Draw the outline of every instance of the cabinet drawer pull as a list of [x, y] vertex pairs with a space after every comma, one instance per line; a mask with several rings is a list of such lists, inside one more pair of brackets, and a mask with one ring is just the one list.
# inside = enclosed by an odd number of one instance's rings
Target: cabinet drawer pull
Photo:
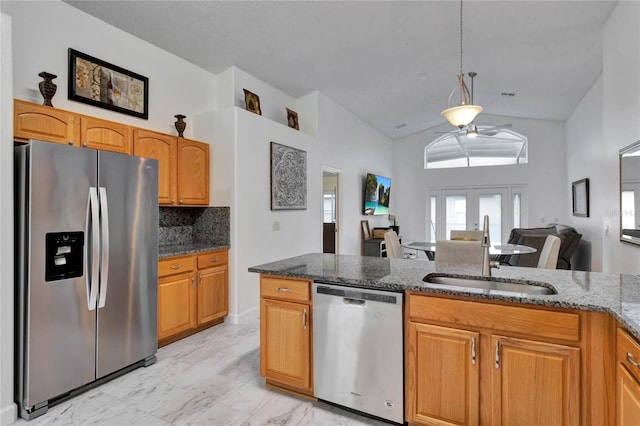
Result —
[[476, 365], [476, 337], [472, 337], [471, 352], [471, 359], [472, 365]]
[[500, 363], [499, 340], [496, 340], [495, 347], [495, 368], [498, 369], [500, 368]]
[[193, 274], [191, 277], [191, 283], [193, 289], [195, 286], [195, 278]]
[[289, 288], [279, 287], [277, 289], [278, 292], [285, 292], [289, 293], [293, 291], [293, 290]]
[[180, 269], [184, 266], [181, 264], [176, 264], [178, 265], [174, 265], [170, 266], [170, 269], [176, 270], [179, 269]]
[[214, 263], [219, 261], [219, 258], [214, 258], [210, 259], [210, 262]]
[[202, 273], [199, 273], [199, 287], [202, 287], [203, 277]]
[[308, 309], [304, 308], [303, 313], [303, 319], [302, 317], [303, 323], [303, 327], [305, 331], [307, 328], [307, 310]]
[[631, 353], [627, 352], [626, 357], [627, 361], [632, 364], [632, 365], [636, 367], [640, 367], [640, 362], [638, 362], [633, 359], [633, 355]]

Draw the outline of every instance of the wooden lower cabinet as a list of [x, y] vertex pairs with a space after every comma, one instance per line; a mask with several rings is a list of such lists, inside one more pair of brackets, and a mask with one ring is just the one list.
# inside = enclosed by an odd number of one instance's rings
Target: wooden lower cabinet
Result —
[[[158, 345], [162, 346], [180, 339], [222, 322], [228, 313], [228, 260], [227, 250], [220, 250], [196, 255], [175, 257], [159, 260], [158, 314]], [[215, 262], [208, 263], [212, 258]]]
[[200, 325], [207, 323], [216, 319], [225, 317], [228, 313], [228, 269], [226, 265], [215, 267], [198, 271], [197, 312], [197, 324]]
[[269, 385], [285, 389], [312, 398], [313, 392], [311, 301], [310, 296], [311, 281], [261, 276], [260, 332], [260, 372]]
[[[434, 425], [476, 425], [480, 424], [503, 425], [581, 425], [581, 354], [579, 326], [575, 321], [574, 312], [566, 312], [548, 311], [550, 321], [558, 325], [558, 329], [535, 326], [544, 323], [545, 310], [457, 300], [409, 294], [406, 315], [408, 319], [405, 338], [405, 418], [411, 424]], [[519, 333], [504, 333], [512, 329], [514, 321], [518, 322]], [[488, 308], [484, 315], [477, 315], [480, 303]], [[565, 336], [566, 344], [559, 343], [556, 336]], [[512, 317], [511, 324], [501, 320]]]
[[493, 419], [492, 425], [513, 425], [525, 423], [535, 425], [580, 425], [580, 352], [579, 348], [530, 340], [492, 335], [492, 346], [494, 350], [494, 359], [487, 360], [493, 364], [491, 386]]
[[622, 426], [636, 426], [640, 425], [640, 343], [625, 331], [619, 328], [617, 331], [617, 356], [616, 379], [616, 411], [617, 425]]
[[407, 366], [411, 366], [412, 374], [407, 375], [407, 392], [415, 396], [405, 402], [411, 414], [410, 422], [431, 425], [470, 425], [479, 423], [479, 367], [477, 363], [477, 346], [479, 342], [479, 333], [453, 328], [410, 322], [408, 326], [408, 350], [405, 355]]
[[159, 279], [158, 296], [158, 337], [159, 341], [184, 332], [196, 327], [195, 304], [196, 301], [194, 289], [195, 282], [194, 271], [186, 274], [181, 274], [164, 277]]

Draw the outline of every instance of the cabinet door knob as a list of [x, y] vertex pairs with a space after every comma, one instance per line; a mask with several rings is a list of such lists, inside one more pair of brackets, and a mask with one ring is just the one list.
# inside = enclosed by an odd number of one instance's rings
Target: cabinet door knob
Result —
[[175, 203], [175, 199], [171, 199], [170, 202], [171, 204]]
[[74, 141], [73, 140], [69, 140], [68, 143], [70, 145], [74, 145]]
[[180, 198], [179, 203], [182, 204], [183, 202], [182, 198], [181, 200]]
[[88, 145], [87, 141], [86, 143], [85, 141], [83, 144], [84, 147], [87, 147]]

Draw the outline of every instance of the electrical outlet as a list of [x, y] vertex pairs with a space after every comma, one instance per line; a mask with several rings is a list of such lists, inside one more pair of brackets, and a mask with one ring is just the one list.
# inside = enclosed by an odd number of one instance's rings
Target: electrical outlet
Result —
[[280, 222], [278, 221], [274, 221], [272, 224], [272, 230], [275, 231], [279, 231], [280, 229]]

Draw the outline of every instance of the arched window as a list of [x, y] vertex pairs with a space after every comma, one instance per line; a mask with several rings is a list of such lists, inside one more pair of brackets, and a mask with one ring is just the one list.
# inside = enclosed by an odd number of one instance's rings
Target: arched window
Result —
[[528, 142], [525, 136], [510, 129], [491, 126], [478, 126], [478, 134], [474, 137], [467, 135], [467, 130], [453, 131], [439, 137], [428, 144], [424, 151], [424, 169], [445, 168], [523, 164], [528, 163]]

